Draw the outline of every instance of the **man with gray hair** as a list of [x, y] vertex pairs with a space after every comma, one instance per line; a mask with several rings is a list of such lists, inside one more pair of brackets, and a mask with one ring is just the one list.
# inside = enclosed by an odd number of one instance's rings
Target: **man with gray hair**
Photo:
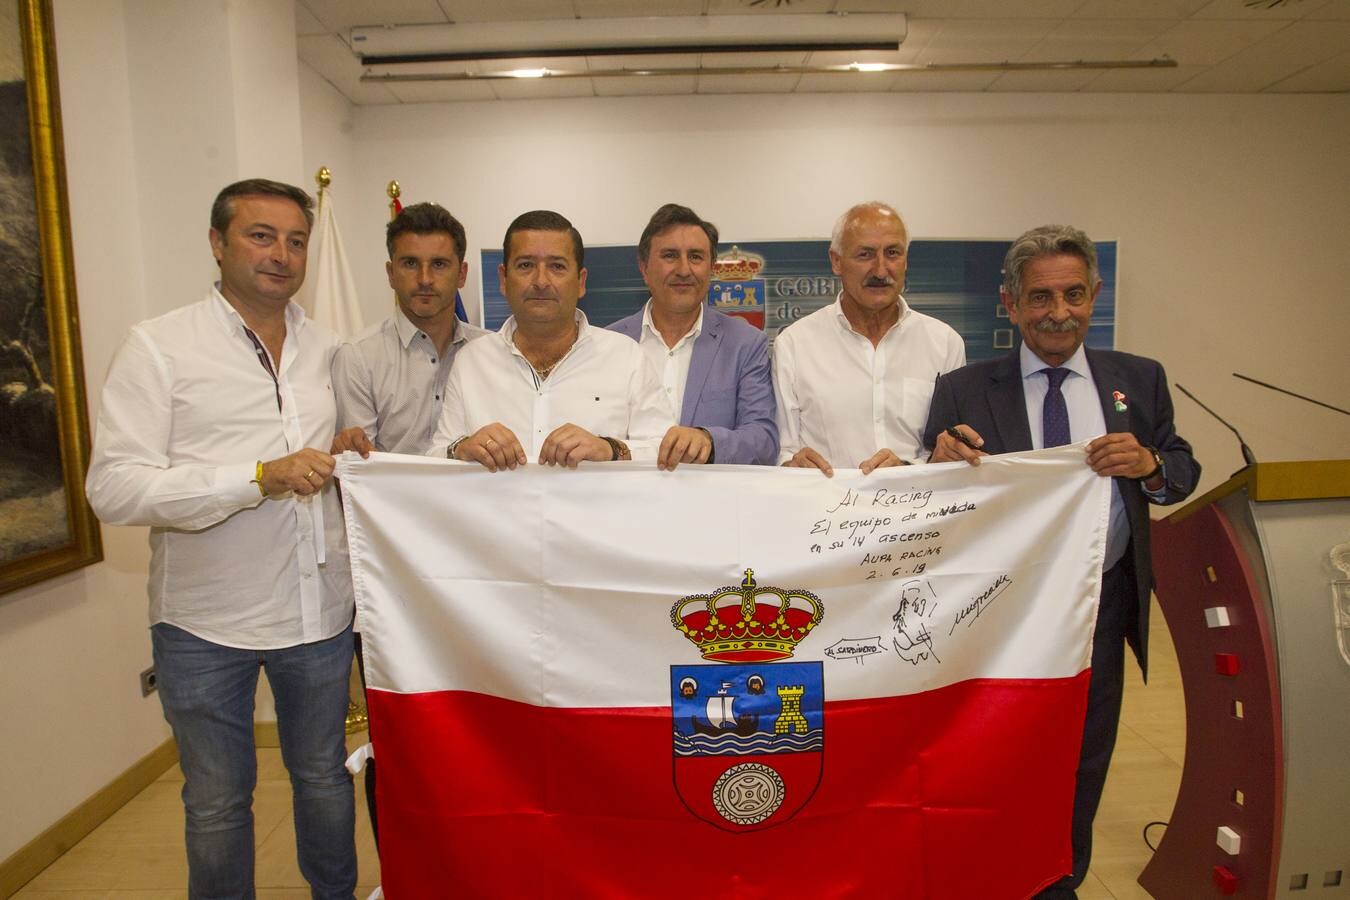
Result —
[[924, 436], [932, 461], [964, 460], [976, 466], [984, 455], [1044, 448], [1087, 440], [1085, 461], [1097, 474], [1114, 479], [1099, 607], [1093, 644], [1086, 719], [1077, 775], [1072, 824], [1073, 872], [1038, 895], [1045, 898], [1070, 898], [1086, 876], [1091, 852], [1092, 826], [1115, 741], [1123, 689], [1124, 643], [1129, 642], [1146, 677], [1149, 603], [1152, 583], [1148, 503], [1169, 504], [1183, 500], [1195, 488], [1201, 471], [1188, 443], [1176, 434], [1165, 373], [1156, 361], [1128, 354], [1082, 347], [1100, 287], [1095, 247], [1083, 232], [1071, 227], [1050, 225], [1029, 230], [1012, 243], [1005, 260], [1001, 300], [1022, 338], [1022, 347], [1004, 356], [968, 366], [938, 379]]
[[858, 467], [866, 474], [877, 468], [919, 462], [926, 456], [920, 440], [936, 377], [965, 364], [965, 348], [961, 337], [947, 324], [911, 309], [901, 295], [907, 266], [908, 231], [895, 208], [876, 201], [854, 206], [842, 215], [834, 228], [829, 253], [832, 269], [843, 285], [836, 302], [809, 315], [783, 330], [775, 341], [773, 369], [782, 466], [813, 467], [832, 475], [832, 464]]

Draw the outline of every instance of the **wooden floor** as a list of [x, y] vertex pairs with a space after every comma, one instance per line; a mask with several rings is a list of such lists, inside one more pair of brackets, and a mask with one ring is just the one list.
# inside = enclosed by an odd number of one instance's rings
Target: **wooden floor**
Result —
[[[1177, 793], [1184, 755], [1184, 706], [1174, 649], [1156, 605], [1152, 617], [1150, 682], [1145, 688], [1135, 667], [1129, 666], [1119, 738], [1096, 825], [1093, 863], [1086, 883], [1079, 891], [1080, 900], [1101, 900], [1150, 897], [1135, 881], [1150, 855], [1141, 833], [1147, 822], [1168, 819]], [[174, 767], [17, 893], [16, 900], [174, 900], [186, 897], [186, 864], [182, 840], [181, 771]], [[256, 881], [260, 900], [309, 897], [309, 893], [297, 868], [288, 781], [277, 749], [261, 749], [254, 807], [257, 850]], [[363, 791], [357, 790], [357, 845], [360, 869], [357, 898], [364, 900], [379, 882], [379, 865], [367, 818]], [[366, 740], [363, 733], [352, 737], [353, 748]], [[1149, 831], [1155, 845], [1163, 829]]]

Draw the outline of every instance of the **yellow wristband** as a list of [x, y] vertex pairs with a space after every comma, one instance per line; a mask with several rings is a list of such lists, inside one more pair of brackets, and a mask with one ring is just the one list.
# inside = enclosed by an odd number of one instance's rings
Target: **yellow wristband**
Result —
[[263, 461], [257, 460], [255, 470], [255, 477], [253, 481], [258, 487], [262, 497], [266, 498], [267, 494], [262, 482], [263, 476]]

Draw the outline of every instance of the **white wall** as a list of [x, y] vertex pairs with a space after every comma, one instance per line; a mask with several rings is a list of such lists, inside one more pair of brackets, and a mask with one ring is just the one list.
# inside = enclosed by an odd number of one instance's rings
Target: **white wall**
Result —
[[[343, 232], [371, 322], [379, 316], [387, 291], [382, 272], [383, 183], [400, 179], [406, 201], [437, 200], [465, 221], [470, 240], [470, 289], [476, 296], [478, 248], [498, 245], [509, 220], [527, 208], [554, 208], [571, 218], [589, 244], [634, 243], [652, 210], [667, 200], [687, 203], [716, 223], [728, 241], [827, 236], [837, 214], [858, 199], [890, 199], [907, 215], [913, 236], [934, 238], [1010, 238], [1033, 225], [1062, 220], [1120, 244], [1117, 348], [1159, 358], [1171, 376], [1233, 419], [1262, 460], [1332, 458], [1350, 453], [1350, 420], [1231, 379], [1235, 370], [1343, 405], [1350, 394], [1350, 365], [1345, 364], [1350, 315], [1338, 292], [1350, 281], [1350, 182], [1343, 169], [1350, 152], [1350, 96], [1271, 96], [868, 94], [734, 97], [724, 96], [549, 100], [356, 108], [353, 140], [362, 184], [357, 204], [344, 204]], [[1230, 434], [1177, 394], [1179, 428], [1196, 446], [1210, 487], [1242, 465]]]

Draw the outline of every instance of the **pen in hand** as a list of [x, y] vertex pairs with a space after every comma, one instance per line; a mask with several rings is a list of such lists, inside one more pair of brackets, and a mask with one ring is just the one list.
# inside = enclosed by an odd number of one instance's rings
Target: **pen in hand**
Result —
[[945, 433], [949, 436], [970, 448], [977, 451], [982, 451], [981, 447], [973, 442], [968, 436], [953, 426], [945, 429]]

